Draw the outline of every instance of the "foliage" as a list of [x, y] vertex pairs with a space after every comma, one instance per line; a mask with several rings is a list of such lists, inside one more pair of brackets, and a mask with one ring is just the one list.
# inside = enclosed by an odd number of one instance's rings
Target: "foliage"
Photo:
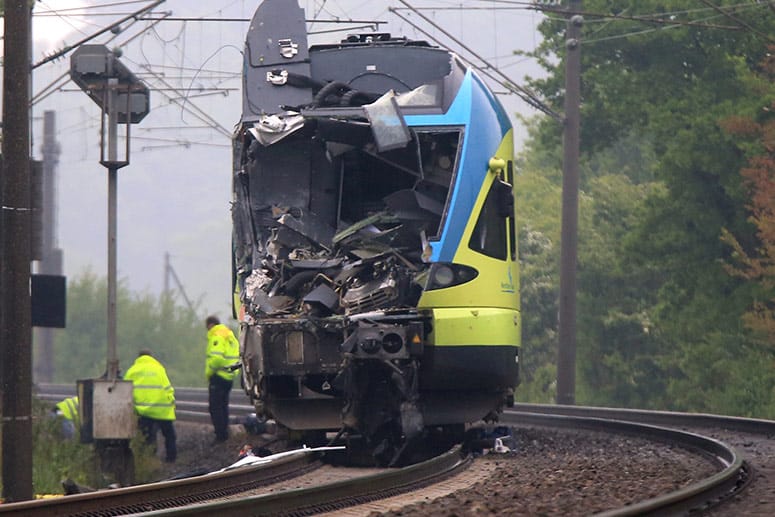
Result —
[[[171, 297], [132, 293], [127, 289], [124, 282], [120, 281], [117, 288], [117, 349], [121, 369], [125, 370], [131, 365], [140, 349], [147, 348], [164, 364], [173, 386], [201, 387], [205, 385], [204, 373], [205, 337], [206, 333], [202, 319], [187, 308], [178, 306]], [[78, 379], [97, 378], [106, 370], [107, 340], [107, 281], [88, 270], [70, 282], [67, 295], [68, 317], [66, 328], [57, 334], [55, 345], [55, 383], [73, 383]]]
[[[762, 63], [761, 73], [752, 78], [750, 85], [751, 93], [761, 98], [761, 104], [754, 112], [734, 115], [725, 120], [723, 126], [730, 133], [740, 138], [740, 146], [748, 158], [748, 164], [740, 172], [751, 200], [746, 205], [750, 212], [749, 220], [756, 228], [756, 245], [749, 252], [730, 231], [724, 231], [723, 240], [734, 249], [727, 269], [730, 273], [756, 283], [759, 288], [753, 303], [744, 316], [744, 321], [760, 341], [772, 348], [775, 341], [775, 88], [775, 57], [770, 53]], [[775, 44], [771, 48], [775, 52]]]
[[653, 407], [655, 396], [663, 391], [663, 376], [657, 360], [662, 352], [663, 344], [647, 310], [654, 298], [652, 292], [661, 277], [657, 269], [634, 266], [625, 253], [626, 237], [631, 228], [636, 225], [640, 216], [638, 209], [644, 199], [662, 187], [656, 183], [633, 184], [627, 176], [615, 174], [600, 176], [591, 181], [587, 196], [590, 200], [581, 206], [585, 214], [579, 232], [578, 289], [578, 354], [579, 399], [590, 404], [603, 404], [621, 407]]
[[[108, 485], [112, 480], [106, 480], [97, 468], [98, 462], [92, 445], [80, 443], [78, 437], [67, 439], [63, 434], [62, 425], [63, 419], [52, 412], [52, 404], [33, 400], [33, 451], [32, 456], [34, 493], [39, 496], [63, 494], [63, 481], [69, 479], [80, 485], [102, 488]], [[130, 443], [134, 455], [135, 473], [135, 482], [139, 484], [157, 480], [161, 467], [161, 463], [150, 446], [146, 444], [142, 436], [138, 434]]]
[[521, 387], [517, 391], [517, 398], [524, 401], [534, 401], [548, 399], [555, 388], [553, 376], [550, 383], [547, 377], [547, 365], [551, 365], [552, 376], [556, 373], [553, 365], [556, 355], [557, 323], [558, 302], [557, 298], [558, 286], [557, 270], [559, 266], [559, 222], [560, 190], [556, 184], [545, 178], [543, 171], [534, 171], [519, 169], [515, 179], [516, 189], [516, 210], [519, 229], [520, 289], [523, 333], [520, 360]]
[[94, 477], [94, 455], [90, 446], [80, 443], [77, 438], [68, 440], [62, 434], [62, 417], [55, 416], [48, 405], [37, 401], [33, 406], [33, 485], [36, 494], [63, 494], [62, 481], [68, 478], [80, 484], [89, 485], [93, 483]]
[[[762, 93], [754, 90], [773, 83], [756, 77], [775, 26], [775, 17], [767, 4], [744, 4], [729, 17], [706, 5], [690, 9], [676, 0], [586, 0], [582, 44], [582, 168], [579, 229], [578, 316], [578, 401], [684, 409], [710, 408], [723, 413], [766, 413], [773, 384], [772, 363], [765, 349], [753, 347], [741, 317], [754, 299], [771, 294], [744, 278], [726, 275], [724, 265], [733, 254], [755, 249], [753, 225], [746, 218], [747, 193], [741, 174], [752, 144], [727, 130], [724, 123], [735, 115], [759, 113], [762, 122]], [[532, 81], [530, 86], [554, 106], [561, 106], [564, 89], [564, 60], [553, 51], [564, 48], [565, 20], [552, 16], [540, 25], [545, 40], [536, 54], [548, 71], [546, 78]], [[544, 177], [558, 188], [561, 126], [546, 118], [533, 123], [524, 166], [553, 170]], [[529, 326], [533, 309], [543, 318], [550, 313], [545, 306], [531, 307], [531, 293], [523, 294], [527, 355], [540, 332]], [[527, 286], [531, 286], [531, 262], [552, 263], [544, 250], [534, 257], [528, 245], [523, 260]], [[746, 398], [740, 405], [713, 388], [713, 379], [730, 381], [726, 391]], [[734, 250], [719, 238], [725, 230], [735, 236], [740, 247]], [[533, 228], [539, 209], [532, 209], [520, 223], [526, 228]], [[532, 364], [527, 376], [540, 372], [542, 365]], [[728, 10], [734, 1], [713, 2]], [[551, 357], [545, 352], [539, 362], [547, 365]], [[555, 331], [554, 321], [544, 328]], [[544, 210], [557, 210], [550, 202]]]

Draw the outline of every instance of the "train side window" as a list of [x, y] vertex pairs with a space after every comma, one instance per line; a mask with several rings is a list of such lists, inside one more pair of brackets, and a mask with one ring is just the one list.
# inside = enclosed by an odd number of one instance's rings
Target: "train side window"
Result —
[[513, 162], [509, 159], [507, 166], [507, 183], [512, 186], [512, 190], [510, 191], [511, 199], [511, 213], [509, 214], [508, 227], [510, 250], [510, 257], [511, 261], [517, 261], [517, 250], [516, 223], [513, 187], [514, 183]]
[[502, 215], [502, 191], [504, 183], [496, 179], [491, 185], [469, 242], [469, 247], [473, 250], [497, 259], [506, 260], [507, 256], [507, 242], [506, 238], [507, 232], [506, 218]]

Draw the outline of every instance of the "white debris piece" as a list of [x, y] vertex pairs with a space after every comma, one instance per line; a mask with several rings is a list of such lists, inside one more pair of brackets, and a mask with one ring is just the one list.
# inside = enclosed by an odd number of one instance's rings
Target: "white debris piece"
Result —
[[496, 453], [501, 454], [509, 453], [511, 450], [509, 447], [503, 444], [503, 439], [501, 438], [496, 438], [495, 440], [495, 444], [492, 450], [492, 451]]
[[211, 472], [210, 474], [218, 473], [246, 466], [265, 464], [278, 459], [299, 454], [337, 450], [344, 450], [346, 446], [335, 446], [310, 448], [305, 445], [300, 449], [290, 450], [267, 456], [261, 457], [252, 455], [248, 455], [232, 464], [219, 470]]

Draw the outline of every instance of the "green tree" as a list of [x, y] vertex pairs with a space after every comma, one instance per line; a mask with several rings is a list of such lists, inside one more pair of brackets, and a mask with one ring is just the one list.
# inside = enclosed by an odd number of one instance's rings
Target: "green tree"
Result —
[[[749, 219], [756, 229], [755, 247], [745, 247], [731, 232], [725, 231], [723, 240], [734, 249], [728, 269], [732, 274], [753, 283], [758, 287], [756, 299], [745, 315], [745, 322], [762, 344], [775, 351], [775, 262], [775, 114], [775, 57], [770, 53], [763, 62], [759, 73], [752, 75], [750, 83], [751, 93], [761, 98], [761, 104], [752, 112], [738, 114], [726, 120], [724, 126], [727, 131], [740, 139], [740, 149], [747, 156], [748, 164], [740, 171], [749, 196], [747, 206], [750, 214]], [[775, 52], [775, 44], [771, 48]]]
[[661, 186], [656, 183], [633, 184], [625, 174], [599, 175], [590, 182], [585, 197], [588, 201], [582, 205], [583, 216], [579, 234], [577, 343], [578, 399], [590, 404], [648, 408], [655, 404], [655, 397], [664, 392], [664, 376], [658, 361], [663, 344], [647, 310], [654, 301], [653, 289], [660, 279], [660, 273], [651, 268], [634, 266], [624, 252], [628, 233], [638, 221], [643, 200]]
[[[585, 279], [590, 267], [603, 262], [603, 257], [585, 263], [584, 251], [579, 251], [580, 391], [585, 399], [607, 399], [602, 366], [590, 369], [593, 360], [611, 370], [608, 378], [642, 384], [653, 377], [629, 375], [636, 362], [632, 349], [641, 346], [654, 364], [638, 369], [663, 376], [661, 383], [637, 390], [633, 404], [649, 391], [664, 386], [664, 392], [654, 394], [661, 403], [678, 408], [708, 407], [708, 400], [718, 394], [699, 383], [712, 368], [712, 358], [723, 354], [694, 353], [707, 347], [729, 348], [730, 357], [743, 357], [748, 336], [739, 318], [752, 299], [751, 285], [725, 274], [723, 265], [732, 252], [719, 238], [724, 227], [749, 245], [754, 234], [745, 214], [745, 190], [738, 172], [745, 163], [735, 138], [722, 128], [722, 121], [759, 103], [745, 85], [767, 51], [767, 44], [775, 32], [775, 17], [767, 4], [741, 4], [732, 12], [732, 1], [715, 1], [730, 17], [703, 3], [688, 8], [685, 2], [662, 0], [625, 1], [585, 0], [586, 15], [582, 43], [582, 162], [591, 167], [603, 155], [609, 164], [624, 161], [630, 165], [616, 172], [608, 166], [583, 170], [582, 189], [599, 203], [594, 180], [612, 172], [626, 175], [634, 185], [654, 181], [662, 184], [634, 201], [635, 216], [618, 236], [615, 263], [637, 279], [629, 293], [615, 287], [623, 276], [614, 266], [592, 275], [592, 284]], [[545, 41], [537, 54], [548, 70], [548, 78], [532, 81], [531, 86], [557, 107], [561, 105], [564, 80], [563, 56], [553, 59], [555, 49], [564, 47], [565, 21], [554, 16], [540, 25]], [[610, 350], [595, 350], [594, 339], [609, 339], [603, 331], [606, 321], [633, 337], [638, 326], [647, 322], [655, 351], [633, 339], [623, 339]], [[559, 147], [561, 128], [551, 120], [541, 121], [532, 143], [546, 156]], [[583, 226], [588, 219], [582, 213], [579, 240], [591, 238]], [[604, 302], [609, 304], [610, 315], [594, 312]], [[731, 370], [742, 369], [744, 360], [727, 363]], [[582, 205], [581, 210], [600, 210], [602, 204]], [[654, 166], [640, 167], [638, 153]], [[592, 355], [586, 358], [583, 346], [591, 346]], [[732, 405], [726, 411], [741, 411], [740, 407]], [[700, 394], [690, 396], [687, 385]], [[628, 139], [641, 145], [622, 145]], [[615, 153], [617, 148], [636, 152]], [[752, 406], [765, 407], [762, 399]], [[734, 374], [725, 377], [741, 382]]]
[[559, 261], [559, 221], [560, 189], [538, 173], [521, 171], [516, 175], [516, 211], [519, 228], [520, 288], [523, 336], [520, 357], [520, 370], [522, 385], [516, 395], [521, 401], [549, 402], [554, 399], [554, 387], [556, 351], [558, 299], [558, 278], [556, 274]]
[[[661, 343], [646, 310], [653, 301], [653, 291], [659, 275], [651, 269], [634, 267], [624, 255], [626, 237], [641, 215], [638, 209], [659, 184], [649, 181], [654, 163], [647, 146], [637, 140], [626, 138], [608, 150], [598, 152], [584, 160], [582, 168], [585, 177], [592, 178], [580, 194], [580, 225], [578, 282], [577, 355], [579, 374], [579, 400], [590, 403], [638, 407], [648, 407], [653, 401], [653, 393], [664, 389], [657, 358]], [[549, 403], [554, 400], [555, 363], [557, 354], [558, 270], [560, 247], [560, 175], [550, 168], [540, 168], [552, 162], [546, 149], [530, 146], [521, 157], [517, 185], [517, 213], [520, 226], [521, 291], [523, 310], [523, 347], [521, 365], [523, 384], [518, 393], [520, 400]]]
[[[155, 297], [146, 293], [131, 293], [122, 279], [117, 286], [117, 348], [121, 370], [125, 371], [133, 362], [139, 350], [148, 347], [165, 366], [173, 385], [194, 387], [205, 385], [204, 373], [205, 331], [202, 318], [186, 307], [178, 306], [170, 296]], [[107, 349], [107, 280], [87, 270], [68, 285], [67, 303], [68, 311], [67, 327], [58, 333], [55, 344], [55, 382], [73, 383], [78, 379], [97, 378], [105, 372]]]

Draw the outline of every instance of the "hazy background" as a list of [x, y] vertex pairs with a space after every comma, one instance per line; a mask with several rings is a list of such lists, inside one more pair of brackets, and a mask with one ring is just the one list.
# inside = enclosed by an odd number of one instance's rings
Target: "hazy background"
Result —
[[[231, 134], [240, 117], [242, 52], [248, 21], [204, 21], [174, 21], [125, 23], [120, 34], [107, 33], [88, 42], [124, 46], [121, 61], [151, 87], [151, 113], [131, 130], [130, 164], [118, 172], [118, 274], [132, 290], [159, 293], [164, 285], [164, 258], [166, 252], [189, 298], [199, 304], [199, 314], [213, 312], [225, 317], [230, 314], [230, 230]], [[36, 67], [33, 76], [33, 155], [41, 157], [43, 112], [56, 110], [57, 138], [61, 148], [58, 171], [58, 246], [64, 250], [64, 273], [71, 278], [88, 269], [103, 277], [107, 267], [107, 171], [99, 162], [100, 109], [73, 82], [64, 82], [71, 55]], [[421, 12], [520, 84], [525, 75], [541, 74], [535, 62], [512, 54], [515, 50], [530, 51], [541, 41], [535, 28], [542, 16], [524, 5], [506, 9], [504, 3], [488, 1], [459, 2], [418, 0], [410, 2], [413, 7], [435, 7]], [[67, 45], [72, 45], [152, 2], [107, 0], [99, 1], [51, 0], [36, 3], [33, 19], [34, 65]], [[430, 39], [387, 9], [406, 6], [397, 1], [302, 0], [307, 19], [384, 21], [379, 30], [418, 39]], [[244, 0], [167, 0], [152, 11], [155, 19], [165, 12], [176, 18], [219, 19], [250, 19], [260, 2]], [[494, 86], [509, 113], [534, 114], [534, 110], [513, 95], [506, 95], [502, 87]], [[466, 52], [416, 15], [402, 10], [402, 14], [466, 58]], [[342, 40], [348, 31], [314, 35], [312, 43]], [[318, 22], [309, 25], [311, 31], [328, 31], [362, 24], [336, 25]], [[526, 133], [513, 116], [517, 146]], [[459, 9], [462, 5], [484, 9]]]

